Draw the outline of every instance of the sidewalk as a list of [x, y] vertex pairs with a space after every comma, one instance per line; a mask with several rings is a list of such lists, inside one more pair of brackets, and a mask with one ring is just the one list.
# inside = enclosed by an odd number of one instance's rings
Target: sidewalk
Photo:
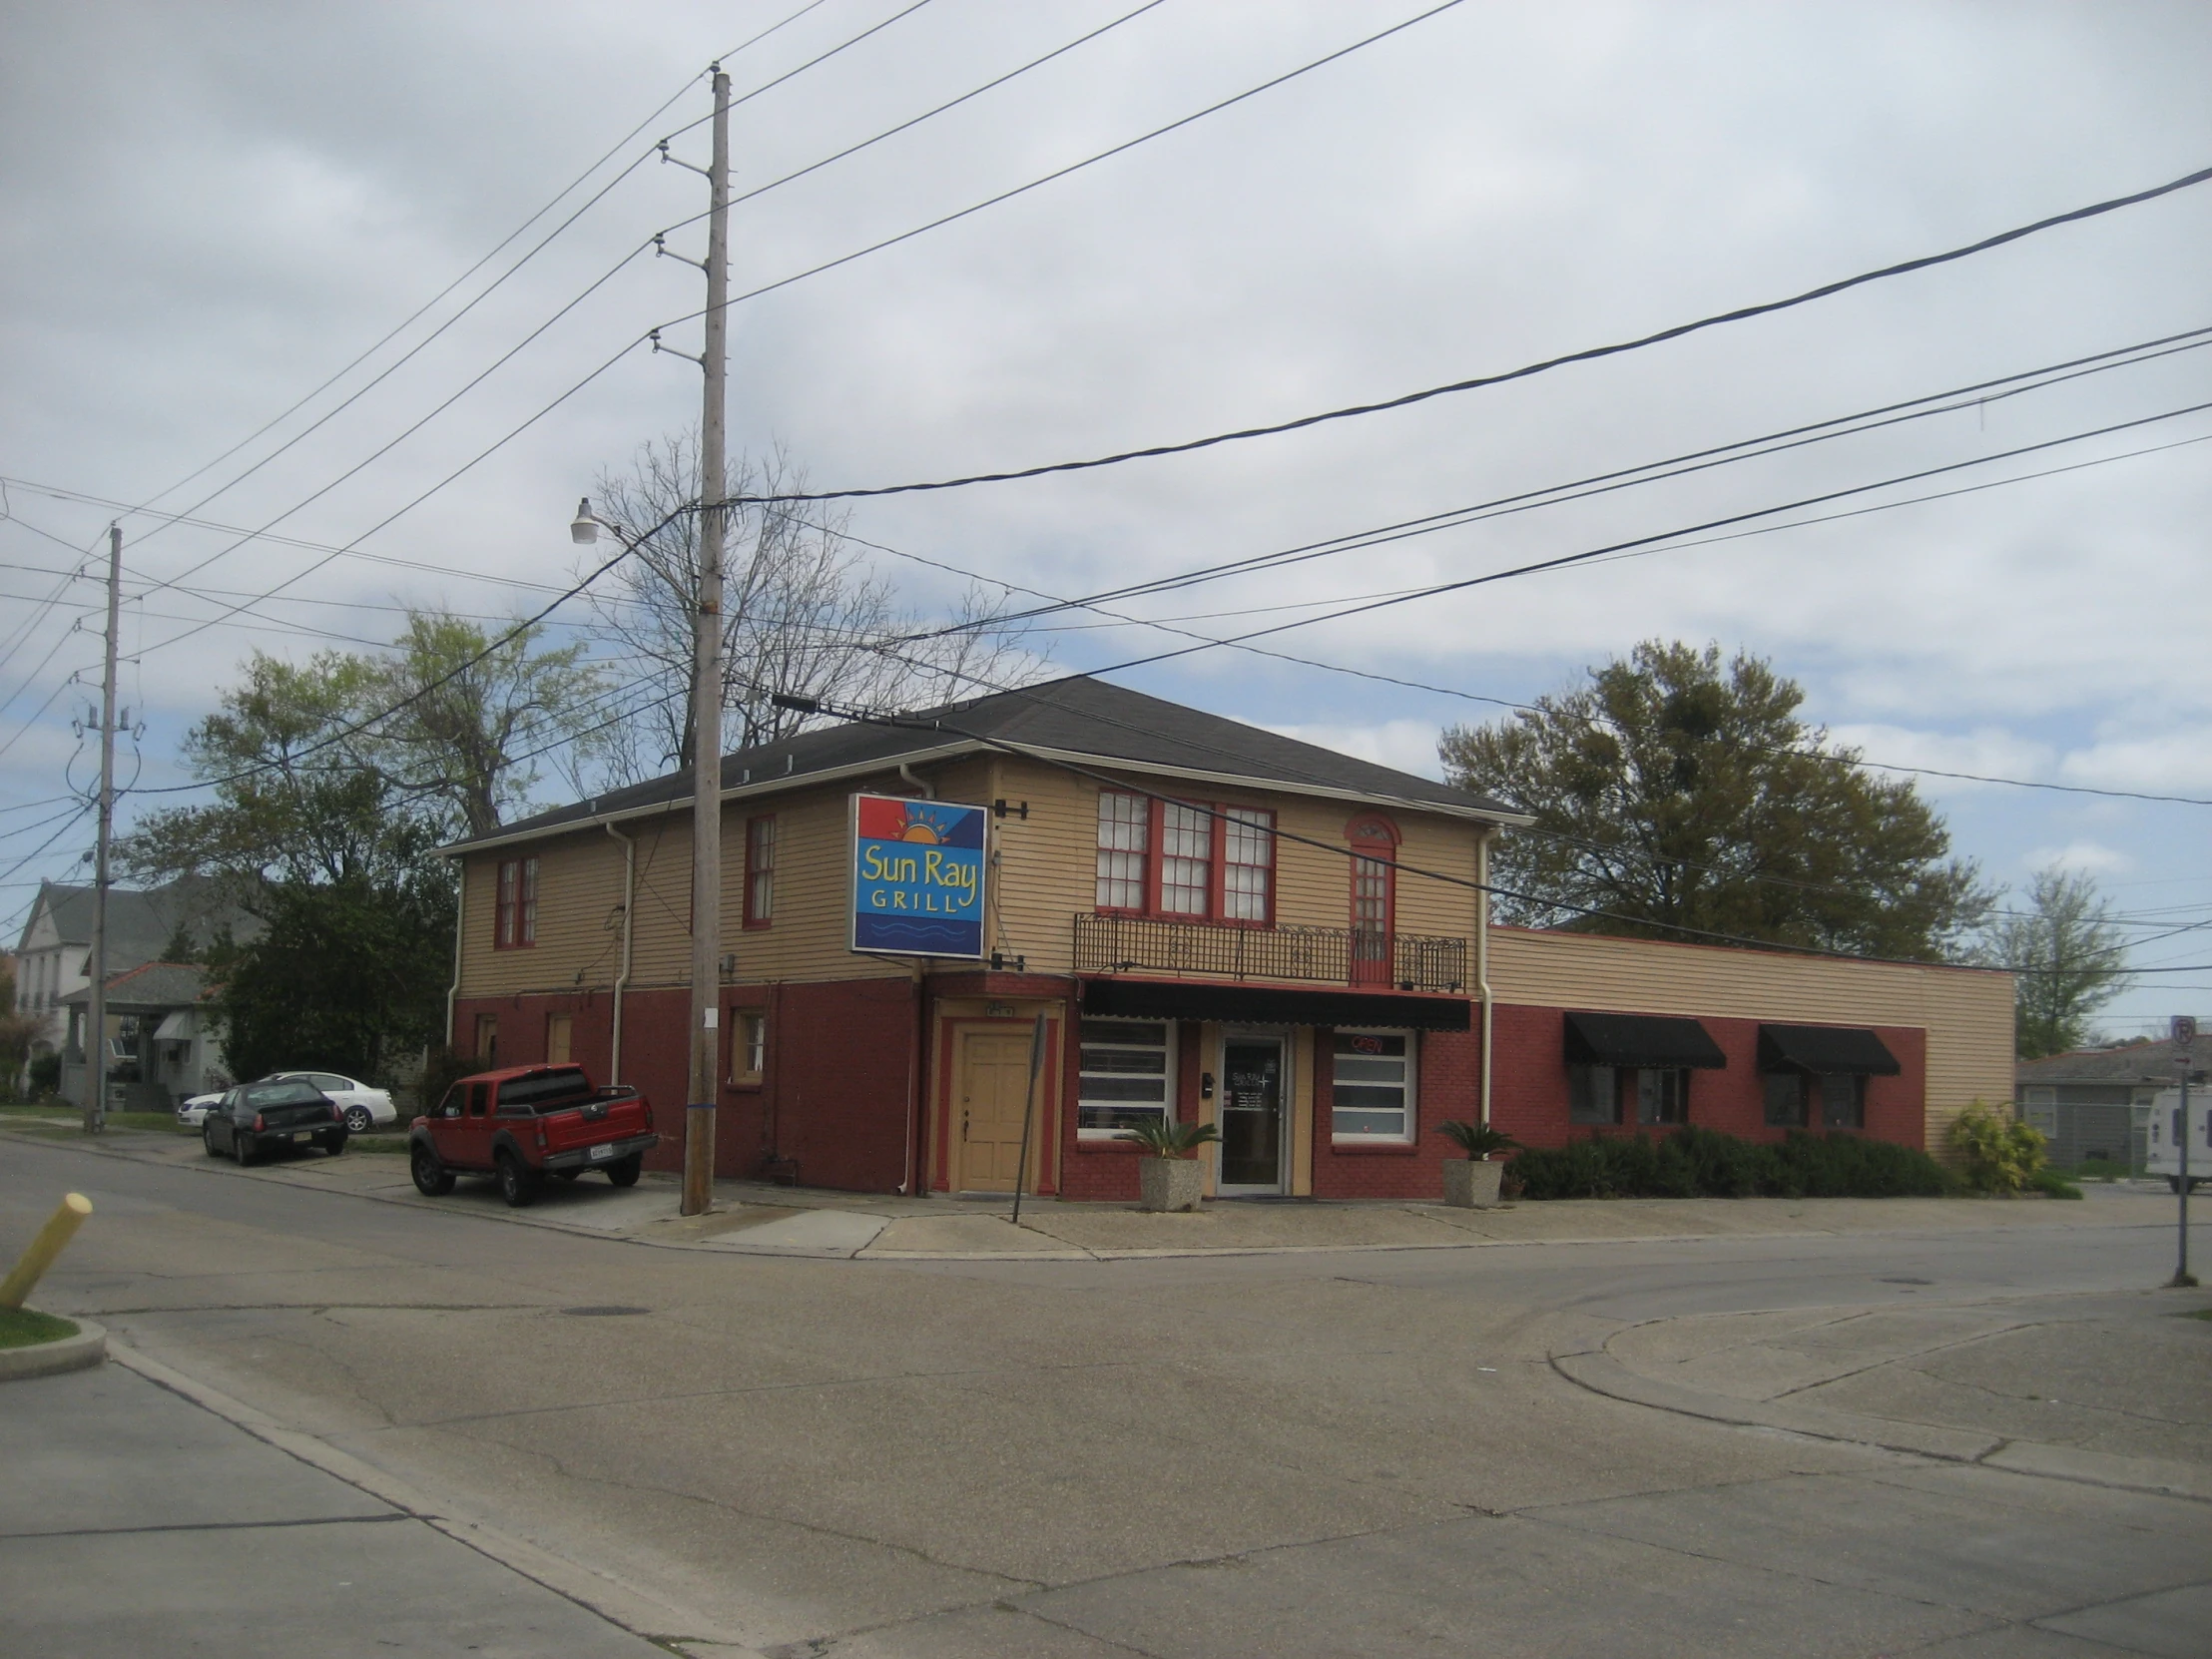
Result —
[[1771, 1428], [2028, 1473], [2212, 1501], [2212, 1296], [2200, 1290], [2040, 1297], [1971, 1306], [1811, 1309], [1673, 1318], [1634, 1326], [1552, 1353], [1553, 1370], [1597, 1393], [1711, 1420]]
[[580, 1659], [649, 1659], [669, 1651], [592, 1610], [603, 1606], [639, 1629], [668, 1630], [661, 1610], [516, 1543], [347, 1481], [271, 1443], [282, 1430], [260, 1437], [130, 1369], [113, 1362], [98, 1371], [0, 1384], [0, 1650], [77, 1659], [138, 1659], [142, 1654], [220, 1653], [239, 1659], [302, 1656], [562, 1654]]
[[[1199, 1214], [1148, 1215], [1129, 1205], [1026, 1200], [1019, 1228], [1009, 1220], [1010, 1201], [856, 1194], [723, 1180], [708, 1216], [680, 1218], [675, 1176], [650, 1174], [626, 1192], [593, 1178], [551, 1183], [529, 1210], [506, 1209], [490, 1182], [465, 1179], [445, 1198], [425, 1199], [412, 1186], [403, 1156], [356, 1150], [334, 1159], [310, 1152], [247, 1168], [206, 1156], [197, 1138], [118, 1130], [93, 1144], [61, 1118], [44, 1138], [131, 1160], [198, 1169], [216, 1177], [315, 1187], [371, 1200], [668, 1247], [751, 1255], [848, 1259], [1111, 1260], [1204, 1254], [1443, 1249], [1510, 1245], [2094, 1226], [2171, 1226], [2172, 1199], [2152, 1183], [2091, 1184], [2080, 1203], [2038, 1199], [1608, 1200], [1526, 1203], [1479, 1211], [1403, 1202], [1213, 1201]], [[41, 1135], [17, 1118], [0, 1133]]]

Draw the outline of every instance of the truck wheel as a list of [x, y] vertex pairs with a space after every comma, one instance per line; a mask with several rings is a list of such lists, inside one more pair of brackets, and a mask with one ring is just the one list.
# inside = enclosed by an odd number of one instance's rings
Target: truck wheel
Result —
[[611, 1183], [618, 1188], [628, 1188], [636, 1185], [642, 1172], [643, 1154], [635, 1154], [609, 1165], [607, 1172]]
[[538, 1172], [529, 1170], [512, 1151], [502, 1151], [497, 1156], [496, 1171], [501, 1197], [510, 1208], [524, 1208], [534, 1203], [539, 1194], [540, 1180]]
[[455, 1183], [455, 1176], [443, 1166], [430, 1145], [419, 1143], [412, 1150], [410, 1156], [410, 1171], [415, 1187], [425, 1196], [437, 1197], [449, 1194]]

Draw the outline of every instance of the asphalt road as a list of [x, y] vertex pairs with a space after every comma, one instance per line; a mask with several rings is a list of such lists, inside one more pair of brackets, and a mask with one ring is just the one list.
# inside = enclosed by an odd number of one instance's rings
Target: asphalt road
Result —
[[[858, 1263], [706, 1256], [385, 1205], [211, 1170], [157, 1168], [14, 1139], [0, 1150], [0, 1256], [67, 1187], [92, 1195], [97, 1213], [44, 1293], [47, 1306], [90, 1314], [135, 1349], [437, 1497], [440, 1505], [636, 1587], [664, 1611], [657, 1633], [704, 1654], [718, 1641], [795, 1654], [1100, 1656], [1680, 1654], [2200, 1655], [2212, 1625], [2212, 1505], [1700, 1421], [1578, 1389], [1548, 1364], [1561, 1344], [1675, 1316], [1818, 1307], [1917, 1307], [2070, 1295], [2139, 1301], [2172, 1270], [2166, 1206], [2102, 1194], [2096, 1224], [2071, 1228], [1099, 1263]], [[2191, 1379], [2143, 1378], [2144, 1397], [2187, 1397]], [[2120, 1412], [2135, 1381], [2121, 1371], [2101, 1381]]]

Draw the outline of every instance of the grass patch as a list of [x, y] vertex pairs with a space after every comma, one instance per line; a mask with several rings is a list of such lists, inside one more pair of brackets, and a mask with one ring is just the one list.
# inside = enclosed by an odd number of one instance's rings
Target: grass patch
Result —
[[383, 1133], [372, 1133], [349, 1136], [347, 1146], [349, 1152], [355, 1151], [372, 1154], [395, 1155], [405, 1155], [408, 1150], [408, 1138], [405, 1134]]
[[1960, 1190], [1956, 1178], [1921, 1150], [1853, 1135], [1816, 1135], [1793, 1130], [1781, 1144], [1757, 1143], [1693, 1125], [1656, 1140], [1649, 1136], [1592, 1136], [1556, 1149], [1523, 1150], [1509, 1165], [1527, 1199], [1635, 1197], [1872, 1197], [1948, 1196]]
[[2171, 1317], [2195, 1320], [2212, 1323], [2212, 1308], [2181, 1312]]
[[[42, 1120], [66, 1120], [72, 1127], [81, 1124], [82, 1108], [64, 1101], [40, 1106], [0, 1106], [0, 1122], [20, 1122], [30, 1127], [39, 1127]], [[107, 1115], [108, 1128], [152, 1132], [197, 1135], [200, 1131], [179, 1126], [173, 1113], [110, 1111]]]
[[34, 1311], [0, 1309], [0, 1349], [24, 1348], [61, 1340], [78, 1334], [80, 1328], [72, 1321]]
[[2047, 1168], [2036, 1172], [2027, 1180], [2026, 1187], [2028, 1191], [2037, 1192], [2051, 1199], [2068, 1200], [2081, 1200], [2084, 1194], [2079, 1186], [2059, 1172]]
[[2107, 1159], [2090, 1158], [2083, 1160], [2071, 1170], [2061, 1170], [2060, 1173], [2075, 1181], [2094, 1180], [2107, 1183], [2130, 1178], [2139, 1172], [2126, 1163]]

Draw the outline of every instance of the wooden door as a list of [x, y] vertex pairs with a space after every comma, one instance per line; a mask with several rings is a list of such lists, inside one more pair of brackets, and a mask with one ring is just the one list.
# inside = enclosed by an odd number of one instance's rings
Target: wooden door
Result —
[[957, 1190], [1012, 1193], [1019, 1168], [1029, 1081], [1030, 1035], [1025, 1032], [969, 1031], [961, 1036], [955, 1103], [958, 1115], [954, 1126], [960, 1158], [954, 1185]]
[[565, 1013], [556, 1013], [546, 1016], [545, 1062], [550, 1065], [565, 1065], [571, 1061], [572, 1015]]

